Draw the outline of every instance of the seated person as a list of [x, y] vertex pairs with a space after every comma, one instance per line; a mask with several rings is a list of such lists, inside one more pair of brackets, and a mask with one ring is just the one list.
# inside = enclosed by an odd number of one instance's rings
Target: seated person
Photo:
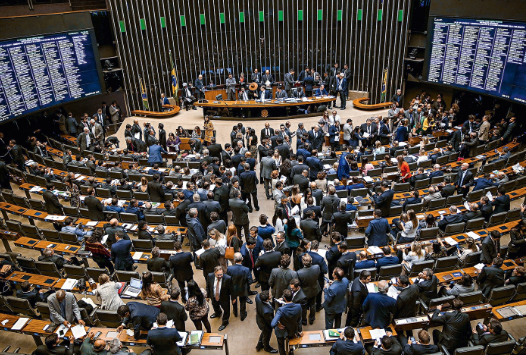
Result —
[[419, 198], [419, 193], [417, 190], [413, 190], [412, 192], [411, 190], [411, 197], [408, 198], [404, 201], [403, 206], [403, 210], [406, 211], [407, 207], [407, 205], [412, 204], [417, 204], [421, 202], [422, 201], [420, 197]]
[[378, 270], [383, 266], [387, 266], [400, 264], [400, 261], [398, 257], [391, 254], [391, 248], [388, 246], [384, 246], [383, 245], [382, 250], [384, 254], [384, 257], [378, 258], [376, 262], [376, 266]]
[[165, 226], [161, 224], [154, 228], [158, 234], [155, 234], [155, 240], [170, 240], [174, 241], [178, 240], [181, 241], [181, 234], [179, 231], [177, 235], [175, 233], [171, 233], [165, 234]]
[[105, 201], [104, 206], [105, 204], [104, 211], [110, 211], [120, 213], [125, 212], [125, 210], [123, 207], [119, 207], [118, 204], [119, 200], [116, 198], [112, 198], [111, 201]]
[[368, 260], [366, 251], [361, 251], [358, 256], [359, 257], [359, 261], [356, 262], [354, 269], [356, 270], [369, 268], [373, 268], [375, 267], [375, 263], [374, 260]]
[[346, 188], [346, 186], [341, 184], [341, 183], [338, 179], [334, 179], [334, 186], [336, 190], [345, 190]]
[[144, 214], [142, 210], [139, 206], [140, 205], [139, 201], [135, 199], [131, 199], [128, 206], [125, 211], [125, 213], [129, 213], [136, 214], [139, 220], [139, 221], [144, 220], [145, 220]]
[[38, 261], [48, 262], [52, 262], [56, 265], [58, 270], [62, 270], [67, 262], [68, 261], [61, 256], [55, 255], [54, 254], [54, 250], [50, 248], [45, 248], [42, 253], [42, 255], [38, 257]]
[[474, 181], [475, 184], [472, 190], [473, 193], [473, 191], [482, 190], [488, 187], [497, 186], [500, 184], [491, 181], [490, 177], [490, 173], [485, 173], [483, 177], [484, 178], [479, 178]]
[[61, 229], [61, 232], [71, 233], [76, 235], [78, 241], [80, 244], [83, 240], [85, 236], [90, 236], [92, 233], [92, 231], [84, 231], [83, 228], [82, 224], [77, 225], [77, 227], [73, 226], [73, 218], [69, 217], [64, 221], [64, 225]]
[[501, 323], [496, 319], [491, 319], [488, 325], [482, 324], [482, 328], [477, 327], [473, 328], [472, 340], [475, 346], [477, 345], [481, 345], [485, 347], [490, 343], [494, 343], [506, 341], [508, 340], [508, 335], [507, 331], [503, 329]]
[[431, 338], [427, 331], [422, 329], [418, 333], [418, 341], [413, 343], [409, 338], [408, 341], [404, 348], [404, 355], [423, 355], [435, 353], [439, 352], [438, 345], [430, 344]]
[[44, 291], [43, 289], [35, 288], [31, 289], [31, 284], [27, 281], [23, 281], [20, 285], [20, 289], [16, 291], [16, 297], [22, 299], [27, 299], [32, 307], [35, 308], [37, 302], [44, 302], [42, 295]]
[[521, 266], [516, 266], [511, 275], [505, 282], [506, 285], [513, 285], [517, 286], [518, 284], [526, 282], [526, 271], [525, 267]]
[[151, 252], [152, 253], [152, 257], [147, 261], [147, 267], [148, 271], [155, 272], [166, 272], [170, 270], [169, 265], [167, 260], [161, 257], [160, 256], [160, 250], [158, 247], [154, 247]]

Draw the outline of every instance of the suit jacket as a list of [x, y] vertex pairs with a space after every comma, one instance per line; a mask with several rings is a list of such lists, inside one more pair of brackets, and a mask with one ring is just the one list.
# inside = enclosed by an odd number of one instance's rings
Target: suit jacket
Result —
[[149, 271], [160, 272], [169, 272], [169, 265], [167, 261], [164, 258], [160, 257], [153, 257], [147, 260], [147, 267]]
[[239, 179], [240, 177], [240, 183], [241, 191], [245, 193], [252, 193], [257, 192], [257, 180], [256, 173], [253, 171], [248, 170], [250, 171], [244, 171], [240, 174]]
[[60, 324], [67, 320], [70, 324], [76, 323], [76, 320], [82, 320], [80, 312], [75, 296], [71, 292], [66, 292], [66, 296], [63, 302], [65, 302], [65, 318], [63, 317], [61, 309], [60, 304], [57, 298], [56, 293], [52, 294], [47, 298], [47, 302], [49, 307], [50, 313], [50, 317], [51, 321], [55, 324]]
[[474, 177], [472, 172], [468, 170], [467, 170], [463, 181], [462, 181], [462, 185], [460, 185], [461, 180], [462, 180], [462, 176], [464, 172], [461, 170], [459, 170], [457, 177], [456, 183], [455, 184], [459, 187], [464, 186], [465, 184], [466, 188], [468, 188], [474, 185]]
[[[84, 132], [83, 132], [79, 134], [77, 138], [77, 146], [81, 151], [81, 152], [88, 149], [89, 147], [87, 143], [86, 133]], [[88, 135], [90, 135], [90, 146], [94, 143], [93, 142], [94, 139], [90, 134], [89, 132]]]
[[273, 136], [274, 136], [274, 129], [270, 127], [267, 129], [269, 130], [269, 134], [267, 136], [266, 128], [263, 128], [261, 131], [260, 137], [261, 139], [259, 140], [268, 139]]
[[315, 130], [310, 130], [308, 133], [309, 142], [312, 144], [312, 148], [315, 149], [319, 150], [321, 149], [324, 142], [324, 134], [321, 130], [317, 132], [313, 131]]
[[421, 282], [418, 282], [417, 285], [419, 289], [421, 295], [424, 300], [428, 300], [433, 299], [438, 297], [437, 289], [439, 283], [438, 279], [434, 274], [429, 280], [425, 280]]
[[508, 340], [508, 333], [506, 330], [502, 330], [500, 334], [492, 334], [488, 332], [483, 334], [484, 335], [480, 335], [477, 333], [473, 333], [472, 338], [472, 340], [475, 346], [478, 345], [482, 345], [485, 347], [490, 343], [503, 342]]
[[173, 320], [175, 328], [179, 331], [184, 332], [186, 331], [185, 322], [188, 318], [188, 316], [183, 305], [178, 302], [172, 301], [164, 301], [161, 303], [160, 312], [165, 313], [167, 316], [168, 320]]
[[493, 212], [494, 214], [502, 212], [506, 212], [510, 210], [510, 199], [509, 195], [503, 195], [495, 198], [493, 202], [491, 203], [494, 208]]
[[159, 163], [160, 164], [163, 162], [162, 153], [167, 154], [167, 153], [164, 149], [164, 148], [157, 144], [154, 144], [149, 147], [149, 154], [148, 163], [151, 164]]
[[37, 302], [42, 302], [42, 298], [40, 295], [39, 290], [35, 288], [28, 292], [24, 292], [20, 289], [16, 291], [16, 297], [22, 299], [27, 299], [32, 307], [35, 308]]
[[193, 257], [192, 253], [188, 252], [181, 252], [171, 256], [169, 259], [170, 266], [173, 270], [174, 278], [179, 282], [191, 280], [193, 277], [193, 269], [192, 267]]
[[238, 198], [233, 198], [229, 200], [229, 205], [232, 212], [232, 217], [234, 225], [245, 225], [250, 223], [248, 216], [249, 208], [245, 202]]
[[480, 262], [486, 264], [490, 264], [494, 261], [493, 260], [497, 255], [499, 251], [498, 252], [496, 248], [494, 242], [489, 235], [482, 241], [481, 246], [481, 252], [482, 250], [481, 258]]
[[502, 269], [492, 265], [493, 266], [485, 267], [483, 268], [477, 280], [484, 295], [487, 299], [490, 296], [491, 292], [494, 288], [504, 286], [505, 277], [505, 273]]
[[138, 302], [128, 302], [127, 305], [130, 309], [130, 313], [129, 317], [125, 318], [122, 323], [127, 325], [130, 321], [133, 324], [134, 336], [136, 340], [140, 338], [140, 333], [141, 329], [146, 330], [150, 330], [152, 327], [154, 322], [156, 322], [157, 317], [160, 312], [159, 308], [142, 303]]
[[364, 349], [363, 345], [361, 341], [356, 342], [355, 344], [353, 340], [348, 340], [338, 339], [333, 345], [330, 350], [330, 355], [361, 355], [364, 353]]
[[300, 228], [302, 232], [304, 238], [310, 241], [315, 240], [320, 240], [321, 238], [321, 234], [318, 222], [314, 219], [311, 219], [310, 217], [300, 222]]
[[205, 278], [210, 274], [214, 272], [215, 267], [220, 265], [219, 261], [221, 256], [219, 249], [215, 248], [209, 248], [202, 253], [199, 257], [199, 264], [203, 270], [203, 274]]
[[290, 73], [286, 73], [284, 77], [285, 85], [285, 90], [287, 91], [291, 90], [291, 89], [295, 82], [292, 74]]
[[266, 179], [271, 179], [271, 175], [272, 171], [276, 170], [276, 165], [274, 160], [270, 157], [263, 157], [261, 160], [261, 177], [262, 177]]
[[416, 316], [417, 310], [417, 304], [416, 302], [419, 298], [420, 293], [417, 285], [411, 285], [401, 290], [401, 291], [397, 298], [394, 311], [394, 319], [413, 317]]
[[464, 215], [460, 214], [453, 214], [449, 215], [445, 215], [443, 219], [439, 221], [437, 225], [441, 230], [445, 230], [447, 225], [450, 224], [460, 223], [465, 222], [466, 218]]
[[344, 277], [341, 281], [334, 281], [329, 287], [324, 289], [324, 301], [323, 306], [325, 310], [326, 314], [340, 314], [344, 312], [346, 307], [346, 299], [345, 297], [347, 293], [349, 283], [348, 279]]
[[400, 263], [399, 258], [396, 256], [391, 256], [393, 255], [389, 256], [382, 257], [376, 260], [376, 265], [378, 269], [378, 270], [383, 266], [387, 266], [396, 265]]
[[[222, 304], [230, 304], [231, 294], [232, 296], [232, 281], [231, 277], [227, 274], [223, 274], [221, 281], [220, 293], [219, 302]], [[206, 278], [206, 287], [207, 295], [211, 300], [215, 300], [215, 292], [214, 288], [215, 274], [211, 272]]]
[[[277, 311], [271, 323], [271, 327], [275, 328], [275, 333], [277, 338], [292, 338], [296, 336], [296, 334], [302, 331], [302, 307], [298, 304], [292, 303], [288, 303], [281, 306]], [[278, 323], [282, 324], [284, 327], [284, 329], [280, 329], [277, 327]]]
[[103, 212], [103, 207], [101, 202], [96, 197], [92, 196], [87, 196], [84, 201], [84, 205], [88, 208], [88, 212], [91, 220], [94, 221], [103, 221], [105, 220], [105, 216]]
[[111, 258], [115, 265], [115, 270], [124, 270], [128, 268], [133, 265], [134, 261], [130, 253], [131, 247], [132, 249], [132, 244], [130, 240], [123, 239], [118, 241], [111, 246]]
[[255, 263], [255, 267], [259, 269], [259, 280], [268, 283], [273, 269], [278, 268], [280, 263], [281, 257], [282, 255], [280, 251], [271, 251], [260, 255]]
[[284, 268], [278, 267], [280, 268], [274, 268], [271, 273], [269, 280], [269, 284], [272, 290], [272, 296], [275, 298], [281, 298], [285, 289], [289, 289], [290, 282], [293, 278], [297, 278], [297, 272], [288, 268]]
[[347, 251], [347, 252], [341, 255], [338, 260], [336, 264], [336, 266], [341, 268], [344, 272], [346, 277], [352, 278], [354, 269], [355, 268], [356, 258], [356, 254], [355, 252]]
[[338, 212], [334, 213], [333, 218], [334, 227], [334, 231], [335, 231], [339, 232], [343, 237], [347, 236], [348, 232], [348, 226], [352, 221], [352, 216], [349, 212], [343, 211], [345, 212]]
[[290, 255], [291, 253], [290, 248], [287, 242], [285, 241], [283, 241], [283, 242], [275, 247], [274, 250], [280, 252], [282, 256], [283, 255], [286, 254]]
[[263, 302], [260, 297], [260, 294], [257, 294], [255, 298], [256, 304], [256, 323], [259, 329], [263, 330], [271, 328], [271, 324], [274, 317], [274, 310], [270, 302], [266, 303]]
[[382, 216], [387, 217], [390, 215], [390, 211], [391, 205], [394, 195], [394, 191], [390, 189], [389, 189], [385, 191], [380, 195], [379, 196], [375, 195], [372, 196], [375, 203], [375, 208], [379, 208], [382, 212]]
[[147, 338], [147, 344], [151, 347], [153, 355], [170, 355], [181, 354], [181, 350], [176, 343], [182, 340], [181, 336], [179, 334], [177, 329], [173, 328], [161, 327], [163, 328], [158, 328], [149, 330]]
[[363, 304], [369, 293], [367, 287], [360, 281], [359, 277], [356, 277], [353, 282], [351, 287], [350, 294], [350, 302], [352, 310], [362, 312], [363, 308]]
[[151, 181], [149, 181], [147, 187], [147, 191], [149, 195], [152, 202], [163, 202], [164, 200], [164, 191], [161, 184], [159, 182]]
[[250, 269], [244, 266], [235, 264], [236, 265], [229, 266], [227, 270], [227, 275], [231, 277], [232, 281], [232, 298], [239, 297], [248, 297], [248, 291], [252, 282], [252, 274]]
[[316, 296], [321, 290], [318, 280], [321, 273], [320, 267], [317, 265], [311, 265], [310, 267], [306, 267], [302, 268], [297, 271], [297, 275], [301, 285], [301, 289], [302, 289], [307, 299], [310, 299]]
[[305, 307], [307, 303], [307, 298], [302, 288], [299, 289], [299, 290], [294, 293], [293, 294], [292, 302], [300, 305], [303, 307]]
[[323, 212], [323, 216], [322, 214], [323, 221], [332, 221], [334, 213], [336, 213], [340, 202], [340, 199], [335, 195], [331, 195], [324, 197], [321, 203], [321, 208]]
[[386, 218], [376, 218], [371, 220], [365, 232], [366, 237], [368, 238], [367, 244], [370, 246], [383, 246], [387, 245], [387, 236], [390, 232], [391, 228]]
[[373, 348], [371, 355], [398, 355], [402, 354], [402, 347], [397, 338], [393, 336], [391, 336], [392, 344], [391, 348], [387, 350], [385, 350], [381, 347], [375, 348]]
[[[73, 346], [69, 347], [68, 347], [61, 345], [54, 346], [51, 350], [45, 345], [40, 345], [30, 354], [33, 355], [69, 355], [73, 354]], [[103, 355], [103, 353], [100, 354]]]
[[390, 323], [390, 316], [393, 312], [395, 307], [396, 301], [390, 297], [386, 294], [378, 293], [370, 293], [366, 298], [363, 305], [363, 311], [364, 309], [366, 323], [375, 328], [383, 328], [387, 327]]
[[443, 324], [443, 329], [439, 337], [439, 343], [449, 349], [453, 349], [467, 346], [472, 333], [471, 331], [470, 320], [468, 314], [459, 311], [447, 312], [442, 313], [437, 309], [430, 320], [434, 323]]
[[407, 355], [424, 355], [431, 354], [439, 352], [439, 349], [437, 345], [431, 344], [426, 345], [414, 343], [410, 345], [406, 344], [404, 348], [404, 354]]
[[283, 160], [288, 159], [290, 156], [290, 149], [288, 145], [284, 143], [285, 144], [283, 144], [276, 146], [276, 148], [278, 151]]
[[46, 209], [49, 214], [62, 215], [63, 215], [62, 206], [57, 197], [50, 191], [46, 190], [43, 194], [43, 198], [45, 203]]

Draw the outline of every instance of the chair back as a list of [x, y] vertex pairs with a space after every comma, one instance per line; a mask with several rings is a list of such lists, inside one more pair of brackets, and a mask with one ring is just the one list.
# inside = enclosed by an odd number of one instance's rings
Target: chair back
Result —
[[458, 261], [458, 257], [456, 256], [448, 256], [446, 257], [438, 258], [435, 265], [434, 271], [435, 273], [448, 271], [453, 270], [457, 268]]
[[462, 203], [463, 199], [463, 195], [455, 195], [447, 197], [446, 204], [447, 205], [459, 205]]
[[465, 227], [465, 223], [463, 222], [461, 223], [455, 223], [447, 225], [445, 230], [444, 235], [448, 236], [449, 235], [458, 234], [463, 232]]
[[431, 185], [435, 185], [441, 183], [445, 181], [445, 176], [434, 176], [436, 177], [432, 177], [430, 183]]
[[125, 271], [117, 270], [114, 275], [119, 282], [130, 282], [131, 280], [131, 278], [141, 279], [141, 278], [138, 272], [132, 271]]
[[514, 208], [516, 209], [512, 209], [507, 212], [506, 221], [509, 222], [513, 221], [518, 220], [520, 219], [520, 215], [521, 213], [520, 208]]
[[41, 274], [40, 270], [37, 267], [34, 260], [30, 258], [26, 258], [21, 256], [19, 256], [15, 259], [20, 267], [24, 272], [31, 273]]
[[153, 242], [152, 240], [142, 239], [133, 239], [131, 240], [135, 250], [141, 252], [148, 252], [152, 250], [153, 246]]
[[98, 320], [104, 327], [115, 328], [121, 325], [122, 320], [121, 318], [117, 313], [117, 311], [111, 311], [98, 309], [95, 311], [95, 315]]
[[467, 293], [463, 293], [458, 295], [458, 299], [462, 301], [464, 305], [464, 306], [475, 305], [482, 303], [483, 299], [483, 296], [482, 291], [478, 290], [480, 291], [475, 291]]
[[117, 188], [116, 193], [117, 197], [120, 199], [131, 199], [133, 196], [132, 191], [128, 190], [118, 190]]
[[405, 183], [399, 183], [394, 185], [393, 190], [395, 193], [400, 192], [407, 192], [410, 190], [410, 186], [411, 187], [409, 182]]
[[368, 193], [368, 189], [364, 188], [360, 189], [352, 189], [351, 192], [351, 196], [354, 197], [360, 196], [361, 197], [366, 197]]
[[389, 280], [393, 277], [399, 276], [402, 272], [402, 264], [399, 264], [395, 265], [381, 266], [379, 270], [378, 277], [379, 280]]
[[155, 244], [157, 248], [158, 247], [162, 250], [174, 250], [174, 240], [157, 240]]
[[400, 216], [403, 211], [403, 206], [401, 205], [397, 206], [391, 206], [390, 211], [390, 215], [391, 217], [396, 216]]
[[510, 301], [514, 302], [521, 301], [526, 299], [526, 281], [525, 283], [521, 283], [517, 285], [516, 291], [514, 296], [512, 300]]
[[39, 229], [35, 226], [28, 224], [21, 224], [21, 227], [25, 236], [31, 238], [38, 239], [42, 239], [42, 235]]
[[4, 296], [0, 296], [0, 312], [6, 314], [10, 314], [14, 312], [10, 309]]
[[415, 213], [418, 213], [423, 211], [423, 203], [421, 202], [422, 203], [410, 204], [406, 205], [406, 211], [413, 209]]
[[420, 230], [419, 240], [421, 241], [433, 239], [436, 239], [439, 233], [439, 229], [438, 227], [435, 227], [431, 228], [424, 228]]
[[64, 277], [58, 269], [55, 263], [51, 262], [37, 261], [35, 261], [35, 266], [39, 269], [41, 274], [52, 277], [60, 278]]
[[440, 199], [430, 200], [428, 204], [428, 209], [430, 210], [434, 210], [442, 208], [445, 208], [446, 204], [446, 198], [438, 198]]
[[512, 354], [515, 348], [516, 344], [517, 343], [513, 340], [509, 340], [504, 342], [488, 343], [486, 349], [485, 355], [497, 355]]
[[480, 200], [481, 197], [483, 196], [484, 192], [483, 190], [478, 190], [476, 191], [472, 191], [467, 194], [466, 199], [470, 202], [474, 202]]
[[67, 278], [71, 278], [76, 279], [85, 278], [86, 274], [85, 270], [83, 266], [79, 266], [71, 265], [66, 264], [65, 266], [64, 264], [64, 269]]
[[361, 248], [365, 247], [365, 241], [366, 243], [365, 236], [359, 236], [357, 237], [349, 237], [345, 238], [346, 243], [348, 248], [350, 249], [354, 249]]
[[120, 216], [122, 223], [138, 223], [139, 221], [138, 216], [134, 213], [126, 213], [122, 212], [124, 213], [120, 213]]
[[508, 212], [501, 212], [499, 213], [498, 213], [491, 215], [487, 226], [489, 227], [504, 223], [505, 223], [507, 215]]
[[465, 258], [463, 263], [463, 267], [470, 267], [480, 263], [480, 259], [482, 254], [482, 251], [478, 251], [468, 254]]
[[455, 349], [454, 355], [483, 355], [484, 351], [484, 346], [480, 345], [476, 346], [466, 347]]
[[76, 217], [79, 215], [78, 209], [77, 207], [67, 206], [63, 206], [63, 210], [65, 215], [69, 216]]
[[337, 190], [336, 192], [336, 196], [340, 198], [347, 198], [348, 196], [348, 190], [344, 189], [342, 190]]
[[482, 216], [481, 218], [471, 219], [473, 220], [468, 220], [466, 224], [466, 231], [468, 231], [479, 230], [483, 228], [485, 223], [485, 220]]
[[108, 270], [105, 268], [95, 268], [89, 267], [85, 269], [88, 277], [96, 281], [98, 281], [99, 276], [102, 274], [109, 274]]
[[105, 217], [106, 220], [108, 221], [114, 218], [120, 221], [120, 217], [118, 212], [114, 211], [103, 211], [103, 213]]
[[149, 194], [146, 192], [135, 191], [134, 194], [134, 198], [138, 200], [149, 200]]
[[59, 232], [60, 238], [62, 239], [63, 243], [69, 244], [80, 245], [79, 241], [78, 243], [77, 235], [72, 233], [64, 232]]
[[514, 295], [515, 291], [515, 286], [513, 285], [508, 285], [506, 286], [498, 287], [493, 289], [490, 294], [489, 298], [489, 302], [493, 307], [507, 303], [512, 297]]
[[417, 275], [425, 269], [428, 268], [432, 269], [434, 265], [435, 261], [433, 260], [428, 260], [426, 261], [416, 262], [412, 264], [412, 267], [410, 271], [409, 277], [411, 277]]
[[420, 189], [428, 187], [430, 182], [430, 179], [422, 179], [424, 180], [419, 180], [415, 181], [414, 188], [416, 190], [420, 190]]
[[353, 270], [353, 280], [359, 277], [360, 273], [365, 270], [370, 272], [371, 274], [371, 280], [375, 280], [377, 275], [377, 269], [375, 268], [367, 268], [363, 269]]
[[173, 216], [164, 216], [165, 222], [167, 226], [179, 226], [180, 224], [180, 222], [177, 217]]
[[29, 300], [25, 299], [18, 298], [13, 296], [5, 296], [5, 300], [9, 308], [15, 313], [26, 315], [30, 317], [40, 317], [39, 313], [31, 307]]

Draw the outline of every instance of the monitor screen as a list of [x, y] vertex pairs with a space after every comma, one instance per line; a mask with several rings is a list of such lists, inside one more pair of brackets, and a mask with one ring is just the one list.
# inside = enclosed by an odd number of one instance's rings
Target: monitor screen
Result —
[[13, 118], [70, 101], [102, 93], [97, 66], [97, 62], [92, 41], [92, 36], [88, 30], [71, 32], [14, 39], [0, 42], [0, 123]]
[[479, 20], [435, 17], [432, 21], [426, 58], [427, 80], [434, 83], [450, 85], [455, 87], [512, 100], [517, 102], [526, 103], [526, 64], [525, 60], [526, 40], [526, 23], [491, 20]]

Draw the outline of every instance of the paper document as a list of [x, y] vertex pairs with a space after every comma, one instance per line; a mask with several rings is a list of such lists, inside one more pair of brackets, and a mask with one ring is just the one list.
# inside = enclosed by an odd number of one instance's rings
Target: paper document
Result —
[[141, 135], [141, 133], [137, 132], [136, 134], [135, 132], [134, 138], [136, 139], [140, 139]]
[[91, 221], [87, 223], [86, 226], [91, 227], [93, 227], [97, 225], [99, 223], [96, 221]]
[[372, 283], [368, 283], [367, 286], [368, 292], [371, 293], [377, 293], [378, 291], [377, 287], [376, 285]]
[[493, 201], [493, 197], [490, 191], [488, 191], [486, 195], [490, 201]]
[[325, 259], [327, 252], [328, 251], [324, 249], [320, 249], [316, 252], [320, 255]]
[[194, 253], [198, 256], [200, 256], [205, 250], [202, 248], [198, 250]]
[[186, 345], [187, 340], [188, 336], [188, 332], [178, 332], [182, 340], [176, 343], [179, 347], [182, 347]]
[[372, 329], [374, 330], [370, 330], [370, 334], [372, 339], [381, 339], [384, 335], [385, 337], [386, 333], [384, 329]]
[[452, 238], [450, 237], [447, 237], [443, 239], [451, 246], [457, 245], [459, 243], [457, 242]]
[[370, 136], [370, 134], [366, 132], [365, 132], [361, 135], [365, 138], [369, 138]]
[[133, 259], [136, 260], [140, 260], [143, 254], [143, 252], [135, 252], [133, 256]]
[[477, 270], [482, 270], [485, 266], [485, 264], [481, 263], [477, 264], [474, 266]]
[[383, 251], [377, 246], [371, 246], [369, 247], [368, 247], [367, 251], [372, 254], [374, 255], [377, 254], [383, 254]]
[[364, 176], [363, 179], [368, 183], [373, 182], [373, 179], [372, 178], [368, 176]]
[[26, 324], [29, 320], [29, 318], [19, 318], [16, 323], [12, 326], [11, 330], [21, 330]]
[[72, 290], [75, 286], [77, 282], [77, 280], [75, 279], [67, 278], [65, 282], [61, 288], [61, 289], [66, 290]]
[[464, 208], [465, 207], [467, 211], [470, 211], [470, 206], [468, 201], [467, 200], [464, 204]]
[[392, 298], [396, 300], [399, 294], [399, 291], [392, 285], [391, 285], [388, 290], [387, 295]]
[[87, 334], [83, 325], [77, 325], [71, 328], [71, 330], [73, 335], [75, 339], [78, 339], [83, 337]]
[[467, 232], [467, 236], [470, 237], [471, 237], [476, 240], [480, 239], [480, 235], [476, 234], [478, 233], [471, 232]]
[[118, 337], [119, 333], [115, 331], [110, 331], [106, 334], [105, 338], [108, 339], [113, 339]]
[[107, 234], [103, 236], [101, 240], [101, 244], [105, 244], [108, 238], [108, 234]]

